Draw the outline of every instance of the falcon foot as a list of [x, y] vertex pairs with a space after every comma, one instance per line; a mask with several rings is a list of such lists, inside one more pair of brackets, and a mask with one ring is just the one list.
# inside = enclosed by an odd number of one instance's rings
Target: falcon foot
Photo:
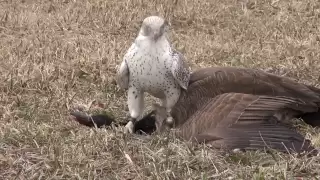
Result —
[[169, 111], [167, 112], [166, 125], [171, 128], [172, 128], [174, 121], [173, 117], [171, 115], [171, 111]]
[[168, 118], [167, 116], [166, 122], [170, 127], [173, 123], [173, 119], [170, 115]]
[[129, 119], [128, 117], [129, 121], [125, 126], [124, 133], [126, 134], [128, 133], [133, 134], [134, 133], [134, 129], [136, 120], [135, 118], [129, 117]]

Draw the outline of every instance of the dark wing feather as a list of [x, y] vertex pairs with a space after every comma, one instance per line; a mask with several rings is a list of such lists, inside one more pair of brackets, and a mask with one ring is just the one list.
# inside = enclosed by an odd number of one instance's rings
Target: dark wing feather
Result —
[[[211, 97], [212, 97], [218, 94], [232, 92], [260, 95], [282, 96], [286, 96], [304, 99], [314, 101], [320, 101], [320, 89], [313, 87], [311, 87], [301, 83], [299, 83], [289, 78], [280, 76], [255, 69], [242, 68], [234, 67], [212, 67], [208, 68], [199, 69], [191, 74], [189, 87], [194, 87], [187, 92], [199, 94], [194, 90], [201, 86], [207, 90], [202, 93], [201, 96], [205, 95]], [[213, 90], [213, 92], [209, 91]]]
[[187, 91], [183, 92], [175, 107], [173, 108], [172, 115], [175, 119], [176, 125], [182, 124], [209, 100], [206, 100], [212, 98], [224, 93], [241, 93], [257, 95], [280, 96], [292, 97], [302, 99], [305, 101], [310, 101], [318, 103], [320, 102], [320, 89], [302, 84], [285, 77], [277, 76], [263, 71], [252, 69], [229, 67], [212, 67], [208, 68], [203, 68], [196, 71], [191, 74], [189, 86]]
[[211, 145], [216, 148], [233, 149], [237, 149], [235, 148], [250, 150], [267, 149], [269, 148], [284, 152], [300, 152], [305, 151], [309, 152], [315, 150], [311, 144], [310, 140], [305, 139], [302, 135], [286, 127], [281, 125], [259, 124], [254, 124], [250, 126], [245, 126], [241, 128], [218, 128], [213, 131], [209, 130], [194, 137], [196, 142], [203, 142]]
[[302, 112], [312, 112], [317, 110], [316, 104], [309, 102], [305, 102], [298, 99], [286, 97], [275, 97], [236, 93], [227, 93], [215, 97], [206, 103], [190, 117], [191, 118], [179, 127], [178, 126], [180, 136], [187, 140], [194, 139], [201, 142], [207, 142], [215, 146], [222, 145], [232, 148], [249, 148], [258, 149], [269, 146], [281, 151], [288, 150], [282, 145], [284, 144], [289, 148], [297, 150], [307, 150], [311, 143], [307, 141], [307, 146], [303, 145], [305, 140], [300, 134], [285, 126], [281, 121], [283, 119], [277, 119], [280, 121], [275, 121], [274, 115], [278, 112], [282, 112], [288, 109], [293, 111]]

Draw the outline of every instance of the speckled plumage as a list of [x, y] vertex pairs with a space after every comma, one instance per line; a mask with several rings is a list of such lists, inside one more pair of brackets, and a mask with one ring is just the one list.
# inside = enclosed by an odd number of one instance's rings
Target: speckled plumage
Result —
[[[143, 113], [144, 107], [144, 92], [146, 92], [157, 98], [161, 98], [162, 105], [166, 107], [169, 115], [172, 108], [178, 100], [182, 89], [187, 89], [190, 76], [189, 68], [186, 63], [186, 60], [180, 52], [174, 50], [165, 36], [167, 25], [165, 20], [156, 16], [149, 16], [143, 22], [139, 34], [125, 55], [118, 71], [117, 80], [118, 85], [123, 89], [128, 89], [128, 105], [130, 117], [135, 120]], [[130, 120], [126, 127], [131, 134], [133, 128], [133, 124]]]

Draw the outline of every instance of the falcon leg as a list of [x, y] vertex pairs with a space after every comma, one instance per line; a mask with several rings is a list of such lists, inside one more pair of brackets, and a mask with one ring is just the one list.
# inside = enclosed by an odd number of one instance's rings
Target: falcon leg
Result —
[[167, 115], [166, 122], [167, 124], [171, 124], [173, 121], [172, 117], [171, 116], [171, 108], [168, 107], [167, 99], [160, 100], [162, 101], [162, 106], [165, 107], [166, 107]]
[[133, 133], [134, 127], [135, 122], [137, 119], [142, 113], [144, 109], [144, 93], [136, 88], [132, 87], [131, 86], [128, 90], [128, 100], [127, 102], [130, 115], [129, 121], [126, 125], [125, 128], [125, 132], [128, 133]]
[[162, 102], [162, 106], [166, 107], [167, 115], [166, 123], [171, 126], [173, 123], [173, 119], [171, 115], [171, 111], [172, 109], [179, 99], [180, 95], [180, 89], [170, 89], [166, 95], [166, 99], [163, 99]]
[[[167, 115], [166, 112], [166, 108], [163, 106], [156, 103], [155, 103], [151, 106], [153, 106], [153, 109], [156, 113], [156, 122], [155, 120], [156, 131], [157, 133], [161, 133], [163, 129], [166, 124]], [[162, 103], [163, 105], [163, 102]]]

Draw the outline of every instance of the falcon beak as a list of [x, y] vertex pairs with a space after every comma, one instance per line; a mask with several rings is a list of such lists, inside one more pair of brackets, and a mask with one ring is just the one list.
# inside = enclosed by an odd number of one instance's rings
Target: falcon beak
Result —
[[157, 41], [162, 35], [163, 34], [159, 31], [156, 31], [153, 36], [154, 41]]

